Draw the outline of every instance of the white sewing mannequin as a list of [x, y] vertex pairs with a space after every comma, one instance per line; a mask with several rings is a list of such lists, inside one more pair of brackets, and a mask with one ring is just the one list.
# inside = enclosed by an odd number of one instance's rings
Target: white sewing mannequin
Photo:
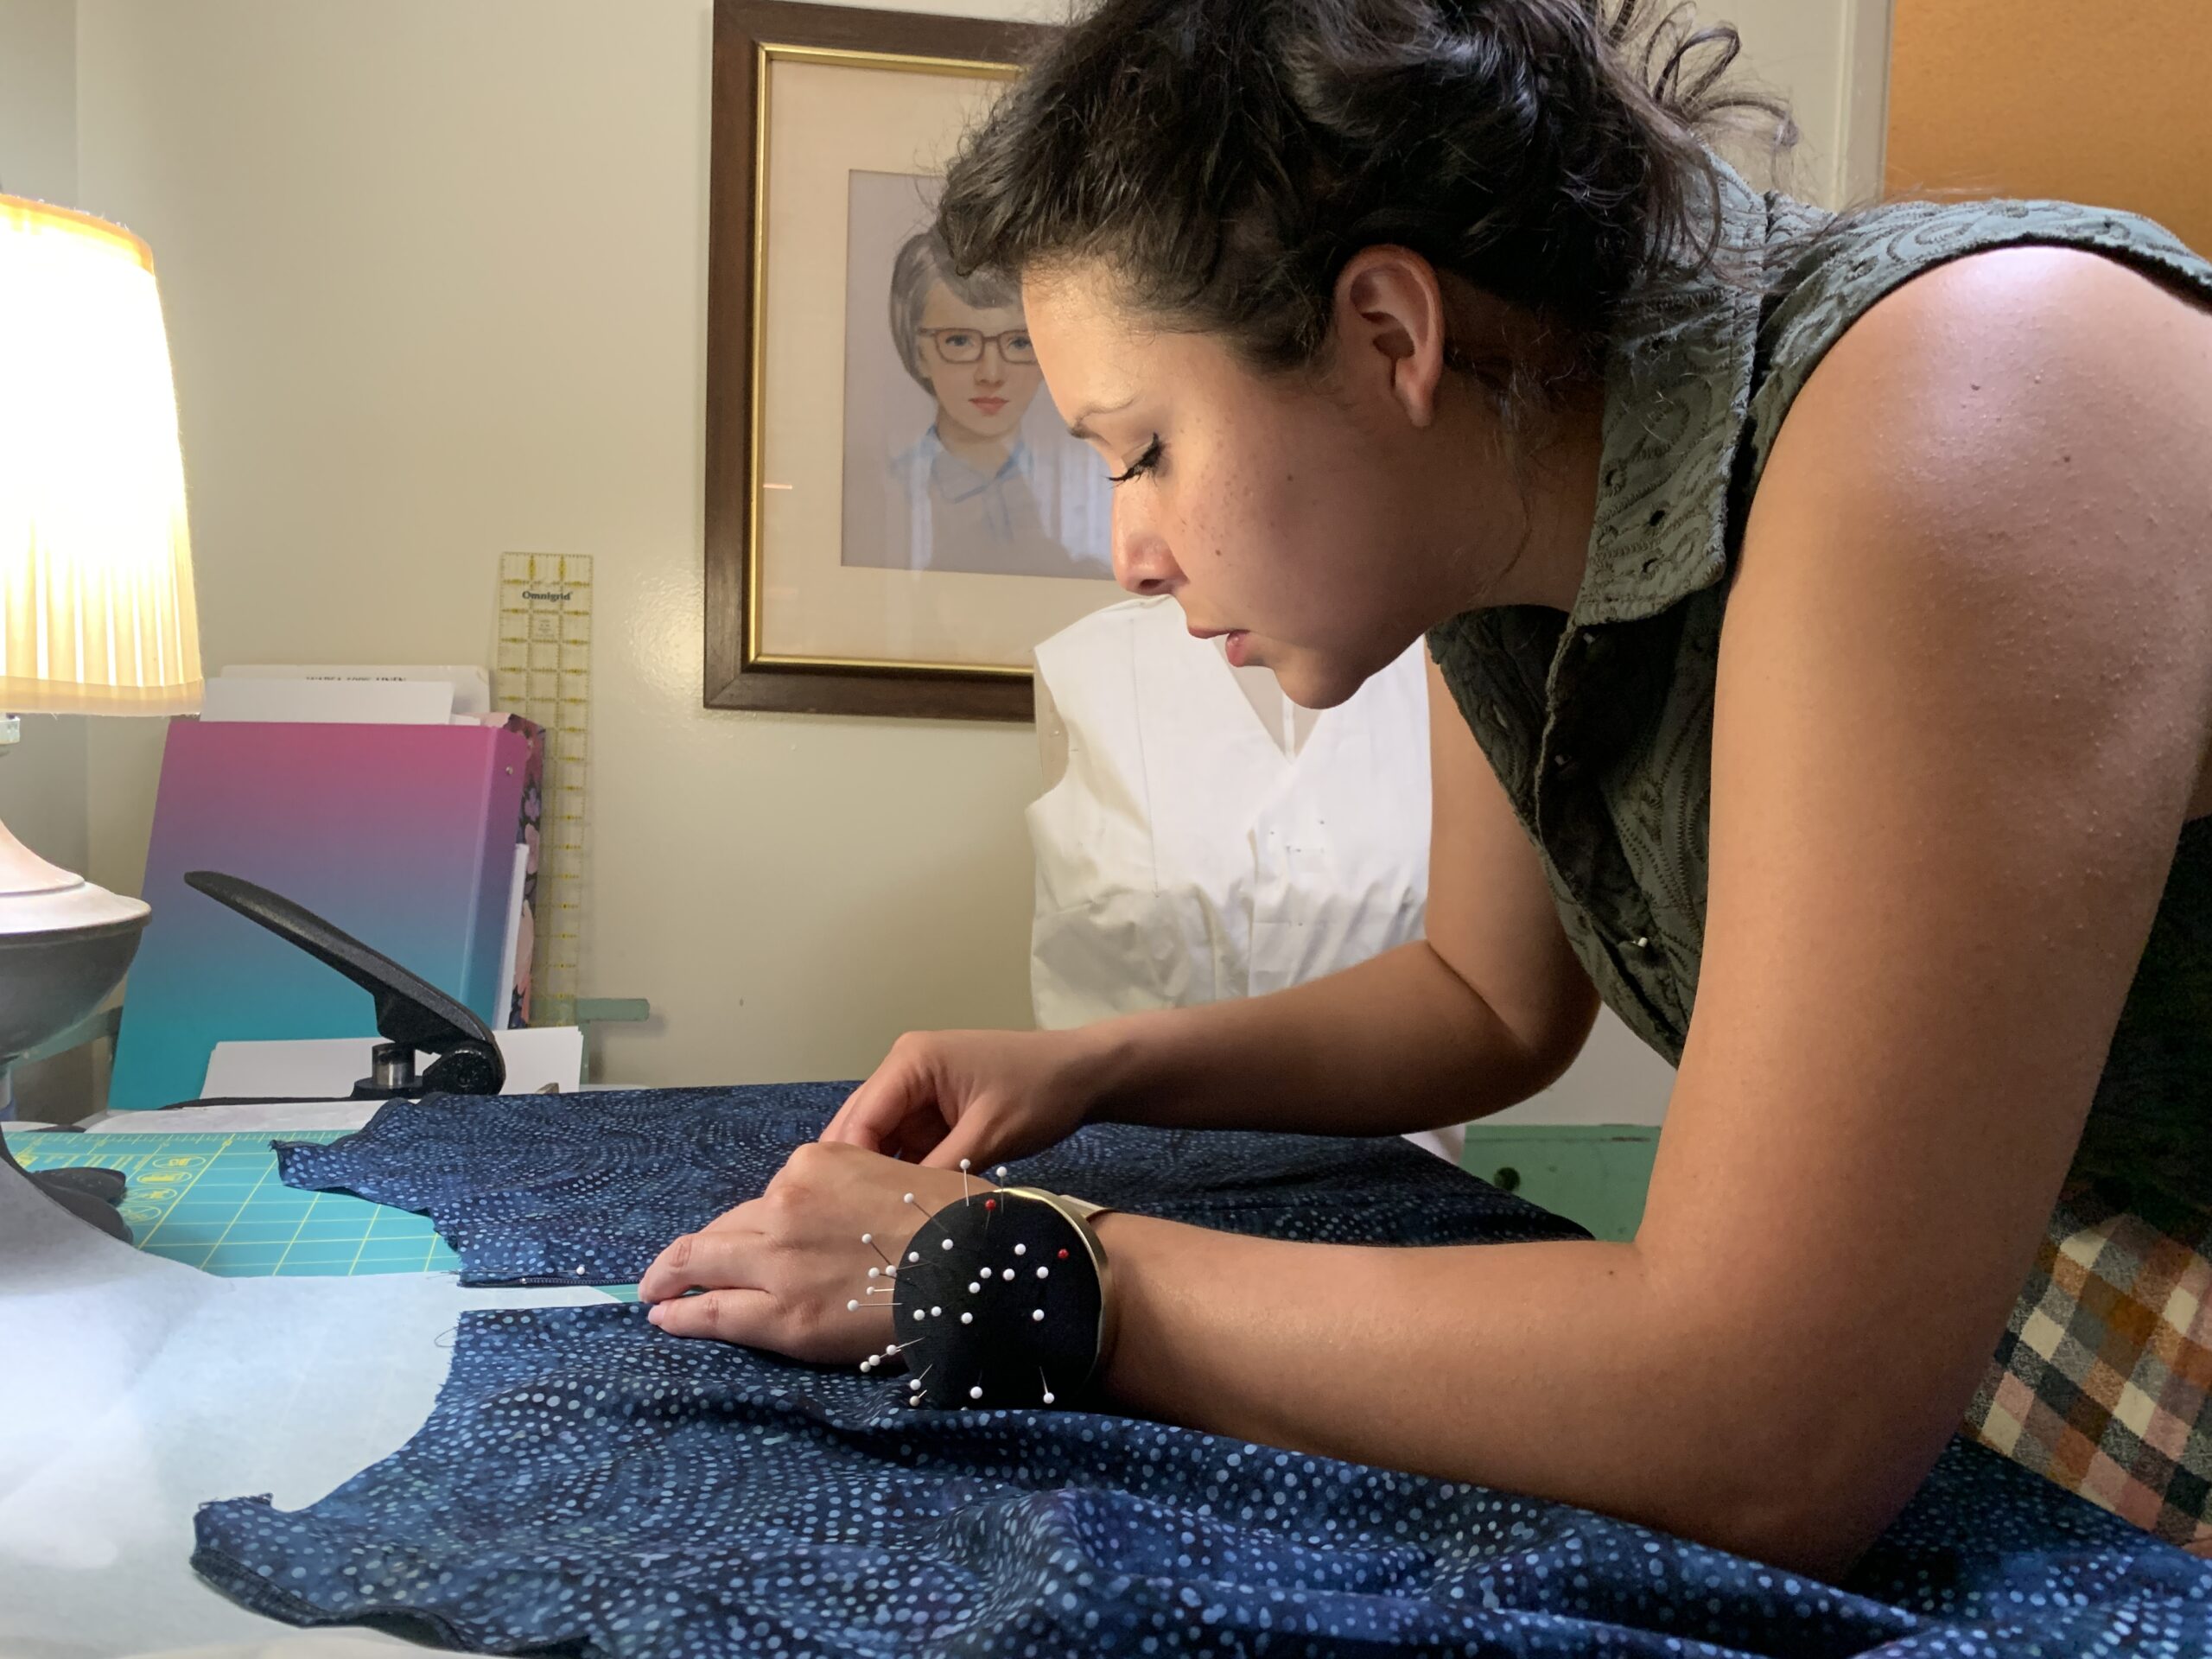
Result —
[[[1419, 932], [1428, 819], [1424, 683], [1413, 652], [1329, 717], [1291, 702], [1268, 668], [1232, 669], [1217, 640], [1207, 661], [1169, 603], [1140, 600], [1110, 607], [1039, 645], [1033, 685], [1044, 791], [1027, 810], [1038, 885], [1032, 940], [1033, 1003], [1039, 1027], [1058, 1030], [1146, 1007], [1182, 1006], [1282, 988], [1349, 965]], [[1456, 1163], [1462, 1137], [1456, 1128], [1408, 1137]], [[1219, 678], [1225, 671], [1259, 728], [1249, 727]]]
[[[1263, 666], [1234, 667], [1228, 664], [1224, 653], [1223, 660], [1266, 729], [1287, 755], [1294, 756], [1303, 748], [1320, 715], [1292, 702], [1284, 694], [1272, 670]], [[1067, 734], [1042, 674], [1033, 675], [1035, 719], [1045, 789], [1048, 791], [1060, 782], [1066, 772], [1068, 754]], [[1222, 639], [1207, 642], [1218, 655], [1224, 651]]]

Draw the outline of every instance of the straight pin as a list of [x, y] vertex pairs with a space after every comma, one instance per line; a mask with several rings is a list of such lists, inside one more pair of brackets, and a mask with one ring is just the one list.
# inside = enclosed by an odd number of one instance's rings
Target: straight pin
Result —
[[[946, 1230], [932, 1214], [921, 1210], [913, 1193], [908, 1192], [904, 1195], [904, 1202], [916, 1208], [924, 1217], [925, 1224], [937, 1225], [941, 1232]], [[909, 1261], [919, 1260], [918, 1255], [910, 1254]], [[950, 1236], [947, 1233], [948, 1241]]]
[[872, 1233], [864, 1233], [861, 1237], [861, 1242], [868, 1246], [877, 1254], [887, 1268], [893, 1268], [895, 1272], [895, 1266], [891, 1260], [875, 1243]]
[[963, 1207], [970, 1202], [970, 1194], [969, 1185], [969, 1173], [970, 1167], [970, 1160], [964, 1158], [959, 1161], [959, 1168], [963, 1176]]

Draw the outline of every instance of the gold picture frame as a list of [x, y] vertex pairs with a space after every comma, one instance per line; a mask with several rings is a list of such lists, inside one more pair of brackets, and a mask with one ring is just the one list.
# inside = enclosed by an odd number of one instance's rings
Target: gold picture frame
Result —
[[[928, 306], [952, 305], [949, 276], [921, 276], [938, 169], [960, 131], [1053, 32], [1042, 27], [763, 0], [717, 0], [714, 24], [707, 384], [705, 703], [716, 709], [1020, 721], [1032, 716], [1030, 646], [1119, 595], [1105, 561], [1103, 468], [1061, 430], [1018, 327], [912, 327], [925, 310], [900, 311], [901, 296], [928, 289]], [[958, 539], [988, 525], [991, 549]], [[996, 429], [982, 441], [963, 422]], [[973, 368], [949, 361], [972, 351]]]

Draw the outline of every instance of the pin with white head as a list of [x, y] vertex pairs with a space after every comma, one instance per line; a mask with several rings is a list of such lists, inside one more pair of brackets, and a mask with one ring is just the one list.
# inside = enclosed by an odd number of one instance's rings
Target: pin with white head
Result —
[[[935, 1216], [922, 1209], [917, 1202], [915, 1194], [910, 1192], [903, 1195], [903, 1202], [917, 1209], [924, 1217], [925, 1225], [937, 1225], [941, 1232], [947, 1231]], [[909, 1254], [909, 1262], [919, 1261], [918, 1254]], [[947, 1232], [947, 1248], [950, 1248], [950, 1235]]]
[[963, 1206], [969, 1203], [971, 1198], [969, 1183], [969, 1175], [970, 1168], [970, 1160], [964, 1158], [959, 1160], [958, 1166], [963, 1177]]

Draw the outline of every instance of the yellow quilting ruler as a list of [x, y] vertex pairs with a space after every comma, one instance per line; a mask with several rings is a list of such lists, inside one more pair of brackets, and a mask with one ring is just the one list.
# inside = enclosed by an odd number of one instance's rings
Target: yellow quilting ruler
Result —
[[510, 552], [501, 555], [494, 691], [499, 708], [537, 723], [546, 733], [546, 774], [542, 805], [531, 1024], [537, 1026], [574, 1024], [580, 983], [587, 892], [588, 801], [590, 760], [588, 726], [593, 594], [591, 556]]

